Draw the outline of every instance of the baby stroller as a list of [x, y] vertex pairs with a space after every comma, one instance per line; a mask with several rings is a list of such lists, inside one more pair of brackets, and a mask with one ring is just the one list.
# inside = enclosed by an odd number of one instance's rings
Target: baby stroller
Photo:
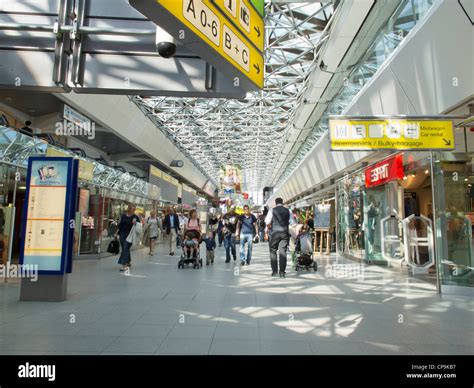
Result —
[[309, 231], [303, 231], [297, 236], [295, 250], [296, 254], [296, 262], [295, 266], [296, 272], [304, 267], [307, 271], [311, 268], [316, 272], [318, 268], [318, 264], [314, 258], [313, 251], [312, 237]]
[[[184, 268], [185, 264], [186, 266], [192, 264], [194, 269], [198, 269], [202, 267], [203, 261], [200, 254], [200, 245], [202, 241], [200, 233], [197, 231], [188, 231], [185, 237], [181, 243], [182, 251], [180, 259], [178, 263], [178, 269]], [[191, 241], [195, 243], [191, 244]]]

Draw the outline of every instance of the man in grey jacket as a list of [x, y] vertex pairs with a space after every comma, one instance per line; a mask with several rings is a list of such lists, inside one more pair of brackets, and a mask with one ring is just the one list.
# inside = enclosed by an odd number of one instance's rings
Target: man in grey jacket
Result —
[[[283, 198], [276, 198], [275, 203], [275, 207], [269, 211], [265, 220], [269, 235], [270, 256], [272, 271], [271, 276], [276, 276], [279, 272], [280, 278], [285, 278], [285, 273], [287, 262], [287, 252], [289, 240], [289, 226], [297, 224], [290, 210], [283, 206]], [[278, 272], [277, 250], [279, 254], [279, 270]]]

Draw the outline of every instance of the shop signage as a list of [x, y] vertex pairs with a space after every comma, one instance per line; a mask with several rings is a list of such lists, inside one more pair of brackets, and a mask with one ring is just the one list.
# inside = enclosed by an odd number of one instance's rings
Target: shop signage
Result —
[[75, 110], [69, 106], [65, 104], [64, 103], [63, 116], [64, 120], [68, 121], [79, 127], [85, 128], [88, 129], [92, 128], [92, 124], [93, 124], [90, 119]]
[[382, 149], [411, 150], [432, 150], [436, 149], [445, 150], [455, 149], [453, 126], [452, 120], [419, 120], [407, 118], [408, 119], [375, 119], [371, 120], [363, 119], [329, 119], [331, 150], [377, 150]]
[[262, 89], [264, 82], [264, 66], [263, 47], [264, 25], [263, 19], [251, 4], [246, 0], [142, 0], [130, 0], [130, 4], [147, 17], [165, 30], [182, 44], [190, 49], [234, 80], [234, 85], [249, 91]]
[[150, 174], [158, 178], [162, 178], [162, 171], [154, 166], [150, 164]]
[[254, 7], [249, 0], [211, 0], [212, 4], [228, 17], [232, 22], [232, 23], [247, 39], [250, 43], [255, 45], [260, 52], [264, 52], [264, 21], [258, 12]]
[[398, 155], [389, 159], [379, 162], [365, 170], [365, 185], [367, 188], [377, 186], [394, 180], [403, 179], [404, 174], [403, 169], [403, 155]]
[[78, 161], [72, 158], [52, 157], [30, 157], [28, 164], [26, 202], [27, 206], [23, 215], [22, 224], [22, 239], [20, 251], [20, 261], [21, 265], [37, 266], [39, 274], [63, 274], [72, 272], [72, 257], [74, 238], [74, 230], [71, 223], [75, 218], [75, 205], [77, 186]]
[[264, 0], [250, 0], [250, 2], [256, 9], [263, 18], [265, 14], [264, 8], [265, 4], [264, 5]]
[[[159, 189], [159, 195], [161, 200], [168, 201], [175, 203], [177, 202], [179, 185], [179, 181], [168, 174], [162, 171], [154, 166], [150, 165], [149, 174], [149, 183], [158, 187]], [[153, 198], [156, 198], [156, 192], [153, 192]]]

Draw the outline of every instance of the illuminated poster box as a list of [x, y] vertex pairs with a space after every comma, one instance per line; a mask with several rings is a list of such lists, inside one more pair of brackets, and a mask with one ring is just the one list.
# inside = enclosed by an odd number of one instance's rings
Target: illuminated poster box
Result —
[[74, 240], [74, 217], [77, 187], [78, 171], [78, 161], [72, 158], [52, 157], [35, 157], [29, 159], [28, 166], [26, 200], [26, 205], [22, 218], [22, 237], [20, 251], [20, 261], [21, 265], [37, 266], [39, 274], [63, 274], [72, 272], [72, 251]]

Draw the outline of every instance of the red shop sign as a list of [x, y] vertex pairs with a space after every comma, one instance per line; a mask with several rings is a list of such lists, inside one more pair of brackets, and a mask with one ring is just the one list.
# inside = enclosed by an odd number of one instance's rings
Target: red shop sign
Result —
[[398, 155], [386, 160], [379, 162], [365, 170], [365, 183], [366, 187], [371, 187], [379, 185], [395, 180], [399, 179], [403, 179], [404, 174], [403, 169], [403, 155]]

